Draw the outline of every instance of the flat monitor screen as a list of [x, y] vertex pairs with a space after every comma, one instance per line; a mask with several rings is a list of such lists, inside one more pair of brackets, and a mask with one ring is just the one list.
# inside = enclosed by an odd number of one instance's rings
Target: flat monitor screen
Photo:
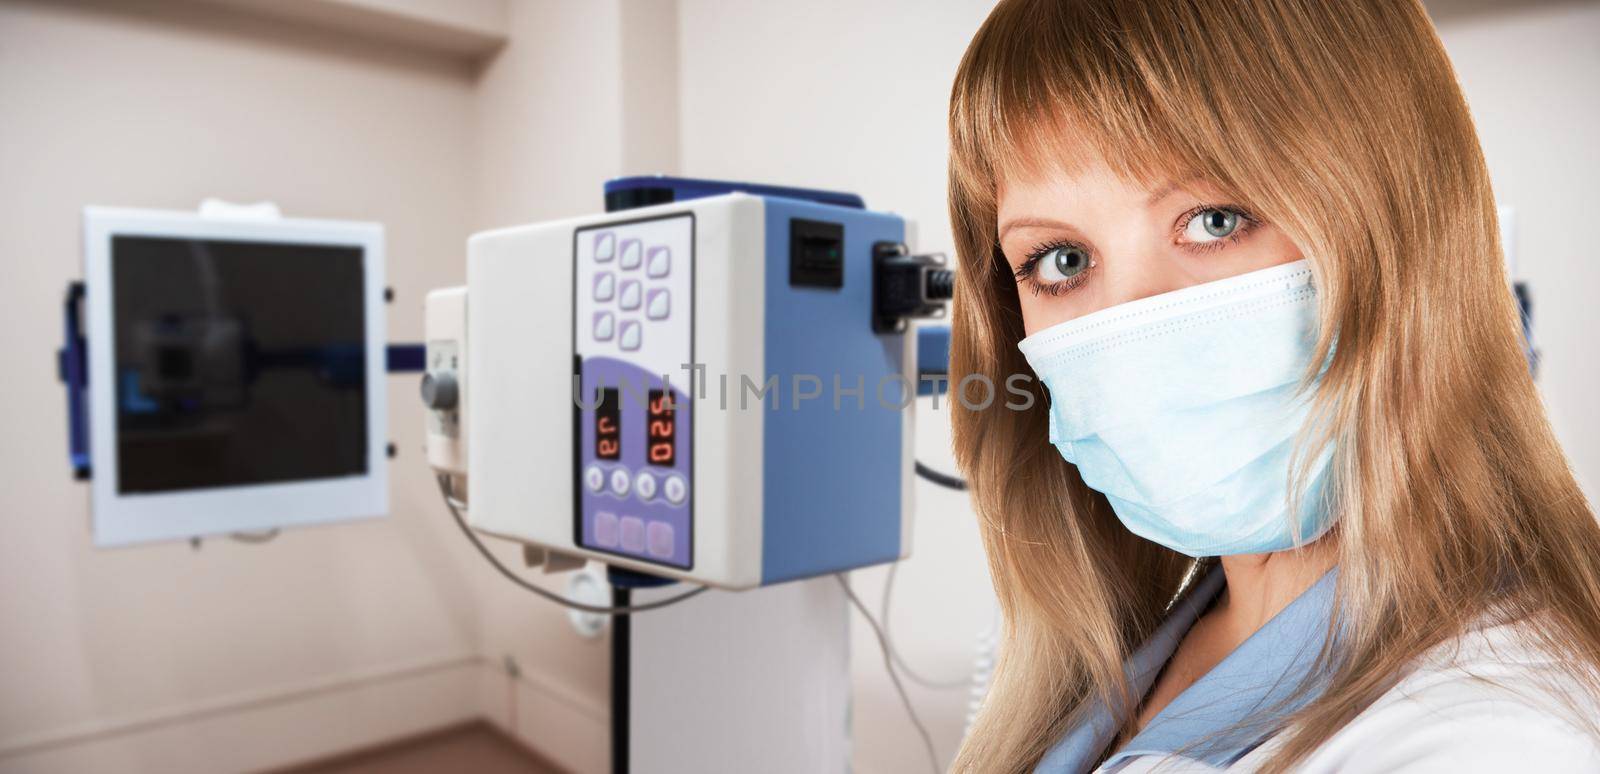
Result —
[[348, 246], [116, 235], [110, 238], [118, 493], [155, 493], [362, 475], [368, 472], [367, 341], [362, 247]]

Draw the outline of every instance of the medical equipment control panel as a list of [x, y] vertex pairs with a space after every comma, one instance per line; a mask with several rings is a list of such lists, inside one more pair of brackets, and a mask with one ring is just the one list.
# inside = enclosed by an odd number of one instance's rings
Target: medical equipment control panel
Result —
[[577, 391], [576, 404], [577, 470], [574, 542], [586, 548], [685, 569], [693, 565], [692, 439], [693, 409], [684, 387], [686, 366], [694, 361], [693, 336], [694, 217], [688, 213], [576, 229], [573, 250], [575, 299], [573, 325]]
[[442, 357], [458, 341], [455, 373], [440, 363], [428, 396], [433, 403], [449, 404], [448, 376], [457, 384], [457, 409], [461, 425], [451, 429], [437, 412], [428, 435], [430, 463], [449, 474], [472, 530], [524, 543], [550, 569], [553, 559], [598, 560], [618, 569], [741, 590], [892, 561], [908, 555], [912, 512], [912, 404], [917, 376], [915, 344], [908, 332], [875, 328], [878, 252], [905, 241], [905, 220], [846, 199], [799, 198], [777, 193], [733, 192], [477, 233], [468, 241], [467, 282], [454, 306], [429, 294], [429, 352]]

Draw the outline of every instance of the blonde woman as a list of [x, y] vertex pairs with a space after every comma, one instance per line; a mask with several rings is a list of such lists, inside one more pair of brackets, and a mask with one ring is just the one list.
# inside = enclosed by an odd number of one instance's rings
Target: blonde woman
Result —
[[954, 318], [953, 366], [999, 385], [1014, 374], [1031, 375], [1035, 400], [1025, 409], [955, 407], [956, 447], [984, 527], [987, 553], [1008, 626], [1003, 658], [982, 714], [955, 762], [959, 771], [1600, 771], [1600, 529], [1549, 429], [1522, 350], [1517, 313], [1504, 273], [1492, 193], [1474, 129], [1443, 48], [1415, 0], [1003, 0], [971, 42], [953, 88], [951, 209], [962, 267]]

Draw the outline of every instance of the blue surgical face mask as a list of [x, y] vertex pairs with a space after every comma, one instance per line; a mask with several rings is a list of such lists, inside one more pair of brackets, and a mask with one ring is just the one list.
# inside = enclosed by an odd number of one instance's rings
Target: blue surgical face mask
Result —
[[1192, 557], [1278, 551], [1323, 535], [1333, 520], [1321, 496], [1330, 454], [1326, 449], [1301, 468], [1305, 484], [1297, 504], [1291, 502], [1291, 467], [1297, 439], [1308, 418], [1308, 395], [1298, 389], [1312, 359], [1317, 331], [1317, 299], [1308, 262], [1303, 260], [1117, 305], [1046, 329], [1024, 339], [1018, 347], [1051, 394], [1050, 440], [1090, 487], [1104, 494], [1121, 521], [1134, 533]]

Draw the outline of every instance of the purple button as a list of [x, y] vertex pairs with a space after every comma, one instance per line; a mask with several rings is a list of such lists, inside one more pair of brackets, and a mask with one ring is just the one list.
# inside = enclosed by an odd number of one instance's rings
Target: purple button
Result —
[[646, 306], [646, 314], [649, 319], [658, 320], [666, 319], [670, 312], [670, 295], [667, 288], [657, 288], [649, 291]]
[[595, 517], [594, 526], [595, 541], [600, 547], [615, 548], [618, 544], [618, 519], [615, 514], [608, 512], [598, 512]]
[[593, 337], [598, 341], [608, 341], [612, 338], [614, 330], [614, 320], [611, 313], [602, 311], [594, 313]]
[[638, 268], [641, 262], [641, 245], [638, 239], [628, 239], [621, 242], [619, 265], [621, 269], [630, 270]]
[[625, 310], [636, 310], [640, 307], [642, 293], [639, 281], [635, 280], [626, 280], [621, 283], [619, 302], [620, 307]]
[[610, 261], [614, 257], [615, 240], [614, 235], [610, 232], [603, 232], [595, 236], [594, 243], [594, 260], [601, 263]]
[[670, 248], [663, 246], [649, 248], [646, 266], [648, 277], [659, 278], [667, 276], [670, 270]]
[[651, 555], [660, 558], [667, 558], [672, 556], [674, 551], [674, 530], [670, 524], [658, 521], [652, 521], [648, 526], [648, 550]]
[[619, 338], [619, 346], [626, 351], [637, 351], [642, 344], [640, 323], [635, 320], [622, 321]]
[[620, 542], [623, 550], [635, 553], [643, 553], [645, 546], [645, 528], [644, 523], [639, 517], [625, 516], [620, 520]]
[[593, 291], [593, 300], [602, 302], [611, 300], [615, 292], [615, 276], [609, 272], [599, 272], [594, 276]]

